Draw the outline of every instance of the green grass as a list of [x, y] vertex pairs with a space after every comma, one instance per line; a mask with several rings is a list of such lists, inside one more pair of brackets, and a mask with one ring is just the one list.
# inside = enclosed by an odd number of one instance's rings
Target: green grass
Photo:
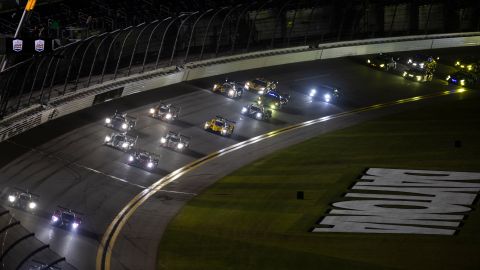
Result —
[[[329, 234], [308, 232], [325, 213], [331, 203], [339, 200], [366, 168], [375, 167], [464, 171], [480, 171], [480, 98], [452, 101], [442, 101], [419, 110], [390, 116], [318, 137], [270, 155], [225, 177], [187, 204], [169, 226], [159, 247], [159, 269], [480, 269], [480, 210], [474, 210], [468, 217], [457, 236], [390, 235], [368, 234]], [[296, 190], [305, 190], [305, 200], [296, 200]], [[462, 141], [462, 148], [455, 148], [453, 142], [458, 139]]]

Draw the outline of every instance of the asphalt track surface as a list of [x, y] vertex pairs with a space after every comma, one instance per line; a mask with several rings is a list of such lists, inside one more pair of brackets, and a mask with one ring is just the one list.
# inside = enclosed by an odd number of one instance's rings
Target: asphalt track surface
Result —
[[[241, 108], [254, 100], [256, 95], [248, 92], [241, 100], [232, 100], [208, 91], [215, 81], [221, 81], [225, 76], [178, 84], [97, 106], [48, 123], [0, 145], [0, 184], [3, 202], [10, 187], [19, 187], [40, 195], [38, 211], [34, 215], [15, 209], [10, 209], [16, 218], [28, 229], [60, 255], [66, 257], [68, 262], [79, 269], [94, 269], [97, 249], [103, 233], [116, 215], [134, 196], [169, 173], [197, 159], [236, 143], [292, 124], [380, 103], [459, 88], [447, 84], [442, 80], [449, 71], [448, 67], [439, 67], [437, 79], [429, 83], [419, 83], [405, 80], [399, 75], [373, 70], [363, 65], [364, 60], [343, 58], [288, 65], [229, 74], [229, 78], [241, 81], [261, 76], [279, 81], [279, 91], [291, 93], [292, 100], [284, 109], [274, 112], [272, 121], [264, 122], [245, 117], [240, 114]], [[159, 167], [151, 172], [125, 164], [129, 155], [103, 145], [104, 137], [112, 131], [103, 125], [105, 117], [110, 116], [116, 110], [125, 111], [138, 118], [137, 127], [132, 134], [138, 137], [137, 147], [157, 153], [160, 158]], [[84, 214], [82, 223], [78, 231], [74, 232], [50, 226], [51, 214], [57, 205], [68, 207]], [[148, 109], [162, 99], [182, 107], [181, 118], [173, 123], [167, 123], [148, 117]], [[159, 137], [170, 130], [179, 131], [191, 137], [191, 148], [187, 151], [179, 153], [159, 146]], [[234, 135], [228, 138], [203, 131], [203, 123], [217, 114], [237, 122]], [[310, 102], [306, 94], [308, 90], [319, 84], [333, 86], [340, 89], [342, 96], [338, 103], [330, 104], [320, 101]], [[193, 186], [188, 193], [160, 192], [152, 198], [171, 206], [170, 216], [180, 209], [182, 204], [197, 192]], [[117, 260], [114, 252], [113, 268], [152, 269], [152, 262], [146, 262], [142, 267], [137, 264], [142, 258], [131, 261]], [[157, 240], [164, 227], [154, 226], [153, 219], [144, 226], [143, 237], [150, 235]], [[478, 48], [435, 51], [435, 55], [468, 55], [474, 53]], [[352, 122], [339, 119], [335, 126], [339, 128], [362, 120]], [[131, 244], [144, 251], [141, 241], [137, 243], [135, 239], [127, 239]], [[150, 253], [156, 253], [156, 248], [148, 247]]]

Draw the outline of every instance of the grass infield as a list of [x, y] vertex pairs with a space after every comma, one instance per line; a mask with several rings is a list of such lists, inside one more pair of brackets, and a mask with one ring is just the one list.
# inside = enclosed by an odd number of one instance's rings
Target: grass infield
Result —
[[[480, 211], [478, 198], [457, 235], [452, 236], [397, 235], [391, 234], [313, 233], [309, 231], [326, 212], [332, 202], [339, 201], [347, 190], [366, 169], [371, 167], [468, 171], [480, 171], [480, 98], [472, 98], [460, 100], [442, 101], [415, 111], [390, 116], [324, 135], [274, 153], [243, 168], [222, 179], [186, 205], [169, 226], [159, 247], [158, 260], [158, 269], [400, 269], [480, 269]], [[298, 189], [305, 192], [305, 200], [295, 200]], [[461, 140], [461, 148], [454, 147], [454, 140]]]

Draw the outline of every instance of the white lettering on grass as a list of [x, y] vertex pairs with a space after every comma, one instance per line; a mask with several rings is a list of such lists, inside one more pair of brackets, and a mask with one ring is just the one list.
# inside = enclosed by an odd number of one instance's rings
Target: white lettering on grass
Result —
[[459, 228], [465, 215], [471, 211], [471, 206], [480, 190], [480, 173], [437, 171], [370, 168], [352, 188], [350, 192], [345, 195], [345, 201], [333, 203], [333, 209], [319, 222], [318, 227], [314, 228], [312, 232], [383, 233], [412, 234], [428, 234], [453, 235]]

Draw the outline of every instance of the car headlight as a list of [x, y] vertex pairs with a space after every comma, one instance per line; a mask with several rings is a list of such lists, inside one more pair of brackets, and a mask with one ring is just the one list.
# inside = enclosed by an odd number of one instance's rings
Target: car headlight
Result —
[[460, 65], [460, 61], [456, 61], [455, 66], [459, 66]]
[[213, 89], [217, 89], [218, 87], [218, 85], [216, 84], [214, 84]]
[[405, 70], [402, 75], [404, 78], [407, 74], [407, 72]]
[[54, 215], [55, 216], [52, 216], [51, 220], [53, 221], [51, 222], [55, 222], [54, 223], [58, 221], [60, 219], [58, 217]]
[[264, 90], [262, 90], [258, 91], [259, 94], [262, 95], [264, 94]]
[[449, 74], [446, 78], [447, 81], [450, 80], [451, 76]]
[[129, 157], [129, 161], [132, 162], [134, 159], [134, 157], [130, 155]]
[[127, 148], [129, 145], [129, 143], [128, 142], [124, 142], [122, 145], [123, 148]]
[[226, 134], [227, 132], [228, 131], [224, 128], [222, 128], [221, 131], [222, 134]]
[[316, 89], [311, 89], [309, 95], [311, 97], [315, 96], [316, 94]]
[[408, 59], [407, 63], [411, 64], [412, 63], [412, 59]]
[[153, 167], [153, 163], [152, 162], [148, 162], [147, 166], [148, 168], [152, 168]]
[[382, 63], [383, 64], [380, 64], [381, 69], [382, 68], [386, 65]]
[[109, 142], [111, 139], [111, 137], [110, 136], [106, 136], [105, 138], [105, 142]]
[[256, 114], [256, 118], [261, 119], [262, 117], [262, 113], [258, 112]]
[[165, 117], [167, 119], [171, 119], [172, 118], [172, 114], [171, 113], [167, 113]]
[[233, 90], [229, 90], [228, 92], [228, 96], [231, 97], [233, 97], [235, 93], [235, 91]]
[[155, 113], [155, 109], [154, 108], [150, 108], [149, 112], [150, 114], [154, 114]]
[[248, 81], [246, 84], [245, 82], [244, 88], [248, 90], [250, 85], [249, 85]]
[[257, 101], [258, 104], [262, 104], [262, 102], [259, 98]]
[[160, 142], [163, 143], [161, 144], [166, 143], [166, 138], [165, 137], [161, 137]]
[[369, 63], [370, 65], [371, 61], [370, 59], [369, 59], [367, 59], [367, 63]]
[[206, 129], [209, 127], [209, 123], [207, 121], [204, 126], [205, 130]]
[[178, 149], [183, 149], [184, 148], [184, 144], [183, 143], [179, 143], [177, 146]]
[[413, 63], [413, 66], [417, 66], [417, 63]]
[[247, 111], [247, 108], [246, 107], [242, 107], [242, 108], [241, 112], [244, 113], [248, 112]]
[[111, 123], [111, 119], [110, 118], [106, 118], [105, 121], [106, 124], [110, 124]]
[[416, 77], [417, 81], [421, 81], [422, 77], [422, 76], [417, 75]]
[[35, 209], [37, 205], [35, 202], [30, 202], [28, 205], [29, 208], [31, 209]]
[[419, 65], [421, 69], [422, 68], [423, 70], [424, 66], [424, 63], [420, 63]]
[[276, 109], [276, 108], [275, 104], [271, 104], [270, 107], [270, 108], [275, 109]]
[[460, 85], [464, 86], [465, 84], [465, 80], [463, 79], [460, 80]]
[[127, 127], [128, 127], [126, 123], [123, 123], [121, 126], [122, 129], [127, 129]]
[[75, 223], [72, 223], [72, 227], [73, 229], [77, 229], [79, 225], [77, 222], [73, 222]]
[[12, 203], [16, 200], [16, 197], [12, 195], [9, 195], [8, 197], [8, 201]]
[[324, 95], [324, 98], [325, 102], [330, 102], [331, 98], [331, 95], [327, 93], [327, 94]]

